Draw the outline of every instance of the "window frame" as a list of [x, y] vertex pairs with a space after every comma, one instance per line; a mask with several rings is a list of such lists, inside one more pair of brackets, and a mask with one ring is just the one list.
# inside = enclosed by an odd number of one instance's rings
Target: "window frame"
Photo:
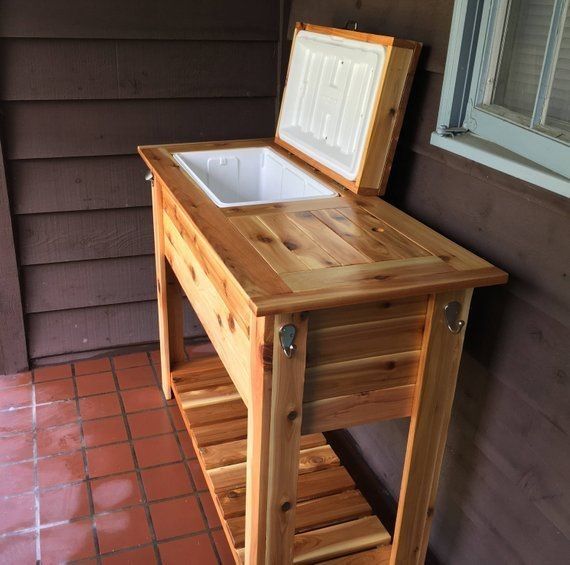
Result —
[[[570, 145], [520, 123], [514, 116], [493, 114], [485, 108], [477, 107], [475, 102], [480, 100], [484, 90], [482, 83], [488, 75], [489, 49], [498, 44], [492, 41], [493, 30], [499, 28], [495, 24], [498, 10], [506, 4], [506, 0], [455, 0], [448, 53], [445, 70], [438, 120], [438, 132], [434, 132], [431, 137], [432, 144], [563, 195], [570, 198]], [[469, 130], [456, 136], [441, 136], [444, 126]], [[560, 0], [555, 0], [555, 7], [560, 5]]]

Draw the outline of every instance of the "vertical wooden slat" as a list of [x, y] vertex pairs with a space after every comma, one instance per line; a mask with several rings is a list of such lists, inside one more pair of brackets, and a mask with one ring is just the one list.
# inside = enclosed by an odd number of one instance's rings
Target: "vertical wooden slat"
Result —
[[0, 317], [1, 321], [0, 326], [0, 374], [18, 372], [28, 368], [28, 361], [23, 316], [22, 303], [12, 225], [3, 157], [2, 148], [0, 143], [0, 285]]
[[170, 267], [166, 262], [164, 252], [164, 241], [162, 187], [158, 181], [153, 181], [152, 185], [153, 219], [155, 250], [158, 310], [160, 347], [162, 387], [166, 399], [170, 399], [172, 395], [170, 383], [171, 365], [175, 362], [184, 360], [182, 297], [179, 285]]
[[447, 328], [444, 312], [445, 305], [456, 300], [462, 304], [462, 318], [466, 322], [473, 289], [438, 294], [430, 298], [416, 390], [412, 412], [392, 551], [390, 565], [419, 565], [424, 564], [441, 466], [447, 435], [465, 331], [465, 327], [456, 335]]
[[[271, 421], [270, 428], [269, 447], [268, 486], [266, 556], [265, 563], [280, 564], [292, 563], [293, 540], [295, 525], [295, 516], [301, 428], [308, 318], [305, 313], [276, 315], [274, 330]], [[286, 357], [280, 345], [279, 330], [286, 324], [293, 324], [296, 328], [295, 346], [296, 350], [290, 358]]]

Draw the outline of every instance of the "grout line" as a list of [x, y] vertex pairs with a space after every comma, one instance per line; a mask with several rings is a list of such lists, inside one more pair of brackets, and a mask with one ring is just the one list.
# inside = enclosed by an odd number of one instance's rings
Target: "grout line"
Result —
[[93, 495], [89, 478], [89, 472], [87, 459], [85, 438], [83, 428], [83, 420], [79, 411], [79, 401], [77, 384], [75, 374], [75, 368], [74, 364], [71, 364], [72, 372], [72, 378], [75, 395], [76, 410], [77, 410], [80, 433], [81, 449], [80, 449], [83, 462], [84, 473], [88, 498], [89, 509], [93, 541], [97, 563], [101, 563], [99, 556], [99, 541], [94, 516], [95, 513]]
[[[129, 442], [130, 449], [135, 468], [136, 477], [147, 522], [151, 536], [152, 544], [157, 564], [162, 565], [162, 561], [158, 547], [157, 537], [150, 511], [149, 503], [144, 486], [136, 452], [123, 400], [122, 395], [118, 394], [121, 413]], [[114, 358], [110, 358], [113, 377], [117, 390], [119, 390], [119, 384], [115, 366]]]
[[34, 518], [35, 524], [34, 528], [35, 536], [36, 563], [41, 563], [41, 555], [40, 524], [40, 505], [39, 482], [39, 473], [37, 457], [38, 453], [36, 421], [35, 384], [32, 377], [32, 419], [33, 457], [34, 479], [34, 503], [35, 507]]

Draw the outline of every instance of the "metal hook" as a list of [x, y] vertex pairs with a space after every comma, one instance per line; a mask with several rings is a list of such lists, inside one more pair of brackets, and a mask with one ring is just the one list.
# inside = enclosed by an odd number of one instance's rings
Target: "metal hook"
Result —
[[458, 301], [454, 301], [447, 304], [444, 308], [444, 312], [446, 320], [447, 326], [450, 332], [454, 334], [459, 334], [465, 325], [465, 320], [458, 319], [461, 312], [462, 305]]
[[280, 344], [284, 353], [287, 358], [291, 358], [296, 348], [294, 344], [294, 340], [296, 335], [296, 326], [292, 324], [285, 324], [280, 328], [279, 333]]

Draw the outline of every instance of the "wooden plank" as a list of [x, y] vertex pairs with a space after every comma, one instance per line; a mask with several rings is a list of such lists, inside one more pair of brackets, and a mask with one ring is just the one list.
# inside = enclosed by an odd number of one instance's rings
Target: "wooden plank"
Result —
[[316, 365], [306, 369], [305, 379], [304, 402], [310, 402], [316, 400], [343, 396], [376, 390], [402, 386], [415, 383], [417, 375], [419, 359], [419, 351], [408, 351], [399, 353], [370, 357], [323, 365]]
[[286, 215], [281, 214], [267, 214], [256, 217], [274, 233], [284, 246], [288, 249], [306, 265], [310, 269], [316, 269], [339, 265], [335, 258], [327, 252], [310, 238], [293, 222]]
[[144, 181], [145, 165], [136, 155], [119, 156], [13, 161], [10, 165], [10, 175], [12, 191], [14, 198], [14, 213], [19, 214], [26, 214], [151, 206], [151, 187]]
[[28, 366], [28, 356], [26, 342], [20, 286], [14, 239], [4, 164], [2, 146], [0, 142], [0, 242], [0, 279], [2, 286], [2, 298], [0, 302], [0, 315], [3, 321], [0, 330], [0, 374], [14, 373], [26, 370]]
[[281, 241], [279, 237], [274, 234], [258, 217], [245, 216], [232, 218], [231, 222], [258, 252], [273, 269], [278, 273], [301, 271], [307, 270], [306, 264]]
[[131, 257], [25, 266], [22, 270], [22, 281], [25, 313], [36, 313], [49, 311], [154, 300], [156, 295], [154, 280], [155, 276], [154, 260], [151, 255]]
[[[240, 206], [224, 208], [223, 212], [227, 217], [238, 216], [255, 216], [278, 213], [289, 214], [300, 212], [308, 212], [313, 209], [342, 208], [350, 205], [350, 202], [337, 196], [332, 197], [309, 199], [294, 201], [246, 206]], [[316, 177], [320, 182], [324, 182], [330, 188], [334, 190], [335, 186], [331, 183], [326, 183], [326, 177]], [[275, 146], [270, 147], [275, 150]], [[293, 156], [290, 156], [291, 161]]]
[[[237, 441], [223, 443], [202, 448], [200, 450], [204, 463], [206, 469], [212, 469], [245, 462], [247, 453], [247, 442], [244, 440], [235, 440]], [[301, 436], [300, 445], [300, 449], [303, 450], [326, 445], [326, 440], [322, 434], [313, 434], [309, 435]]]
[[6, 152], [7, 159], [21, 159], [131, 154], [138, 145], [192, 140], [246, 137], [261, 137], [273, 132], [274, 106], [274, 97], [254, 98], [211, 98], [136, 100], [65, 101], [9, 102], [4, 105], [5, 117], [5, 135], [11, 140]]
[[388, 565], [390, 557], [391, 547], [390, 545], [386, 545], [373, 550], [364, 551], [336, 559], [329, 560], [325, 562], [328, 565]]
[[[31, 359], [99, 349], [108, 349], [111, 343], [115, 347], [154, 342], [158, 340], [158, 326], [156, 301], [152, 301], [49, 312], [27, 315], [29, 354]], [[190, 313], [189, 317], [185, 320], [185, 336], [203, 336], [203, 330], [194, 314]]]
[[[301, 475], [306, 473], [310, 473], [336, 465], [340, 464], [339, 459], [329, 445], [314, 447], [301, 451], [298, 457], [299, 464], [295, 474]], [[246, 461], [212, 469], [211, 468], [208, 472], [216, 493], [223, 492], [235, 488], [245, 486], [246, 482]], [[231, 412], [235, 412], [234, 408]]]
[[332, 327], [310, 331], [308, 337], [308, 346], [307, 367], [350, 360], [409, 351], [419, 350], [421, 345], [425, 320], [425, 316], [410, 316], [408, 317], [374, 321], [345, 326]]
[[[358, 491], [352, 490], [303, 502], [297, 504], [295, 527], [296, 533], [328, 526], [337, 523], [346, 522], [366, 516], [371, 513], [369, 505]], [[245, 522], [243, 517], [229, 518], [227, 522], [232, 535], [234, 545], [238, 548], [243, 548], [245, 540]]]
[[[297, 500], [301, 501], [346, 491], [355, 488], [354, 482], [344, 467], [340, 466], [334, 466], [318, 471], [299, 475], [297, 487]], [[228, 518], [243, 515], [245, 511], [245, 506], [246, 488], [233, 488], [229, 491], [220, 493], [216, 495], [223, 510], [223, 515]]]
[[445, 321], [444, 307], [450, 302], [459, 301], [461, 305], [460, 319], [467, 320], [472, 293], [472, 289], [435, 295], [428, 306], [428, 323], [422, 348], [422, 356], [411, 417], [393, 545], [390, 564], [424, 564], [443, 456], [454, 395], [465, 330], [455, 334], [449, 331]]
[[152, 254], [153, 242], [151, 208], [134, 208], [134, 209], [95, 211], [76, 213], [46, 214], [19, 216], [17, 222], [17, 229], [19, 244], [19, 254], [21, 265], [27, 265]]
[[377, 390], [346, 396], [325, 399], [304, 403], [303, 433], [313, 433], [340, 429], [377, 421], [408, 417], [411, 413], [414, 396], [415, 385], [404, 385], [396, 387]]
[[238, 420], [232, 420], [231, 422], [215, 423], [193, 428], [193, 433], [199, 445], [204, 446], [246, 438], [247, 436], [247, 419], [243, 418]]
[[[326, 251], [334, 257], [340, 265], [349, 265], [372, 262], [370, 258], [356, 249], [342, 238], [340, 237], [317, 217], [311, 210], [291, 213], [288, 213], [288, 217], [292, 220], [305, 232], [308, 237], [317, 242]], [[312, 210], [322, 210], [322, 208], [313, 207]]]
[[3, 42], [3, 70], [5, 79], [0, 89], [0, 97], [6, 101], [41, 100], [85, 100], [108, 99], [274, 96], [276, 87], [275, 42], [215, 41], [136, 41], [45, 39], [10, 39]]
[[215, 40], [224, 39], [263, 40], [276, 40], [278, 36], [278, 6], [258, 0], [245, 0], [238, 5], [228, 0], [215, 0], [199, 7], [172, 0], [164, 0], [158, 9], [154, 0], [126, 0], [118, 4], [109, 0], [103, 0], [95, 4], [87, 0], [78, 0], [71, 11], [65, 0], [52, 0], [49, 5], [42, 4], [26, 6], [16, 0], [4, 0], [2, 24], [0, 31], [2, 37], [99, 38], [124, 38]]

